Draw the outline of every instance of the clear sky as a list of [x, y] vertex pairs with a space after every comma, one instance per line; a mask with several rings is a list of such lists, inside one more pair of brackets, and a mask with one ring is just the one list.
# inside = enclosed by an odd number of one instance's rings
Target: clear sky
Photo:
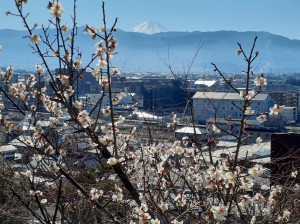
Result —
[[[165, 27], [170, 31], [209, 31], [224, 30], [247, 31], [264, 31], [285, 36], [292, 39], [300, 39], [300, 0], [106, 0], [106, 5], [108, 17], [113, 21], [113, 18], [118, 17], [119, 22], [117, 27], [130, 32], [134, 26], [146, 21], [156, 21]], [[92, 26], [99, 26], [101, 17], [101, 0], [78, 0], [78, 21], [79, 25], [88, 24]], [[30, 17], [32, 24], [36, 21], [40, 23], [45, 23], [50, 16], [46, 7], [48, 0], [29, 0], [26, 7], [31, 13]], [[6, 11], [12, 9], [14, 0], [0, 0], [0, 29], [6, 28], [19, 29], [23, 29], [21, 24], [17, 18], [7, 17], [4, 15]], [[71, 6], [72, 0], [61, 0], [65, 9], [65, 15], [68, 19], [71, 12]]]

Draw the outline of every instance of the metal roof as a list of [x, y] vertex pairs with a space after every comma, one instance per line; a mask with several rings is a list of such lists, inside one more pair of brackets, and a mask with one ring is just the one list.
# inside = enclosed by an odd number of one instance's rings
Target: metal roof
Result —
[[[190, 134], [194, 134], [194, 129], [195, 128], [191, 127], [186, 126], [176, 130], [175, 133], [181, 133]], [[207, 133], [206, 129], [201, 129], [197, 127], [195, 127], [196, 134], [205, 134]]]
[[209, 87], [213, 86], [216, 82], [216, 80], [198, 80], [193, 84], [200, 85], [204, 85], [208, 87]]
[[[191, 98], [196, 99], [208, 99], [225, 100], [243, 100], [243, 99], [238, 93], [224, 92], [196, 92], [194, 96]], [[263, 101], [267, 99], [268, 95], [268, 94], [261, 93], [257, 95], [251, 100], [258, 101]]]

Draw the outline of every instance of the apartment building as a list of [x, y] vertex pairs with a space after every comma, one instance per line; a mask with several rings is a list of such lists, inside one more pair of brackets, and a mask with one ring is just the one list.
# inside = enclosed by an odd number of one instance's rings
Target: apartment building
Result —
[[[205, 124], [207, 119], [212, 118], [226, 118], [229, 116], [233, 119], [238, 119], [242, 117], [242, 112], [237, 106], [242, 107], [244, 99], [237, 93], [219, 92], [197, 92], [193, 97], [193, 106], [195, 117], [198, 123]], [[257, 95], [252, 101], [251, 108], [257, 113], [261, 113], [268, 112], [270, 107], [274, 105], [272, 98], [267, 94], [261, 94]]]

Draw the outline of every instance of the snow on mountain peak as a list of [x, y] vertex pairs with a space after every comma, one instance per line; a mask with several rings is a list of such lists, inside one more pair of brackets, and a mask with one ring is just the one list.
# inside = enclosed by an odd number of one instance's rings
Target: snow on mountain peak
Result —
[[148, 34], [153, 34], [163, 32], [167, 32], [168, 30], [164, 27], [158, 23], [156, 22], [151, 21], [149, 22], [145, 22], [133, 28], [133, 32], [143, 33]]

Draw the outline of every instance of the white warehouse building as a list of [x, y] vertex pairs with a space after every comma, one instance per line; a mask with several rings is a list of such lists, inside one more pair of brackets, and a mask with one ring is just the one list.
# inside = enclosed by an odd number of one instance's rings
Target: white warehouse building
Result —
[[[193, 106], [195, 118], [198, 123], [205, 124], [208, 118], [226, 118], [230, 115], [232, 119], [238, 119], [242, 117], [242, 112], [235, 105], [242, 106], [244, 100], [238, 93], [218, 92], [196, 92], [192, 99], [193, 99]], [[269, 108], [274, 105], [272, 98], [267, 94], [261, 93], [256, 96], [252, 101], [251, 107], [256, 113], [260, 113], [269, 112]], [[254, 116], [253, 119], [257, 119]]]

